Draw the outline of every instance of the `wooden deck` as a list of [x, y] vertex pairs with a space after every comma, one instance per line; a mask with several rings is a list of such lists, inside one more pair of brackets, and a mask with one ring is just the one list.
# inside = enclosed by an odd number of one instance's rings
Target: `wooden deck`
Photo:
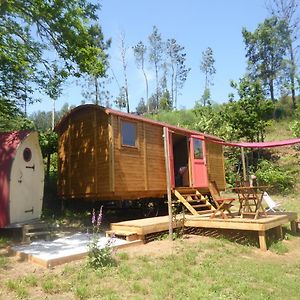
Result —
[[[292, 231], [296, 231], [296, 225], [297, 213], [291, 212], [286, 212], [282, 213], [277, 213], [269, 214], [268, 216], [257, 219], [242, 218], [237, 216], [233, 218], [224, 219], [214, 218], [213, 219], [208, 216], [201, 216], [185, 215], [184, 226], [187, 227], [210, 228], [215, 229], [224, 229], [254, 231], [258, 232], [258, 237], [261, 250], [267, 250], [266, 237], [266, 233], [269, 229], [276, 228], [278, 238], [282, 238], [282, 225], [286, 224], [290, 222]], [[114, 233], [117, 235], [127, 235], [125, 234], [136, 235], [136, 238], [143, 239], [148, 234], [160, 232], [168, 230], [168, 216], [140, 219], [116, 223], [112, 223], [110, 233]], [[173, 222], [173, 228], [182, 227], [182, 216], [178, 215], [176, 218], [177, 222]]]

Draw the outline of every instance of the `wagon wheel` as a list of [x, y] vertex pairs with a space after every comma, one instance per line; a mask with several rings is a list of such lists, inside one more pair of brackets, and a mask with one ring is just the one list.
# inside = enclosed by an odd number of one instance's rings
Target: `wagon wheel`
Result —
[[148, 217], [155, 217], [159, 215], [159, 210], [160, 206], [159, 205], [159, 201], [158, 201], [154, 199], [150, 199], [142, 201], [141, 205], [142, 213], [143, 217], [147, 218]]

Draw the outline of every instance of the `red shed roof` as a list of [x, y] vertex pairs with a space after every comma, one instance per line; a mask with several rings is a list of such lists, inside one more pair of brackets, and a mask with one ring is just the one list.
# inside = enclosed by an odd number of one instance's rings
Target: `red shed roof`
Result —
[[9, 223], [9, 188], [10, 174], [13, 160], [15, 156], [17, 148], [20, 144], [31, 132], [27, 130], [19, 131], [0, 133], [0, 228], [3, 227]]
[[147, 123], [163, 127], [166, 127], [172, 130], [190, 135], [199, 135], [207, 138], [211, 140], [222, 141], [220, 138], [215, 136], [206, 134], [201, 132], [168, 124], [163, 122], [157, 121], [137, 115], [123, 112], [108, 108], [105, 108], [98, 105], [92, 104], [84, 104], [86, 105], [81, 105], [74, 108], [62, 118], [55, 128], [55, 131], [58, 130], [70, 115], [76, 112], [84, 109], [87, 108], [95, 107], [95, 108], [103, 111], [108, 114], [120, 116], [124, 118], [130, 119]]

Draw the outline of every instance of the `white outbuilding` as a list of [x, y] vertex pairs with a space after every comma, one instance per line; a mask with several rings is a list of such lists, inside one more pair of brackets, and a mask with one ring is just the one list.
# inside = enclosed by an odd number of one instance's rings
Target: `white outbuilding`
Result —
[[42, 209], [44, 184], [44, 172], [43, 161], [37, 132], [29, 131], [16, 131], [12, 132], [0, 133], [0, 228], [11, 227], [17, 226], [18, 224], [34, 220], [40, 218]]

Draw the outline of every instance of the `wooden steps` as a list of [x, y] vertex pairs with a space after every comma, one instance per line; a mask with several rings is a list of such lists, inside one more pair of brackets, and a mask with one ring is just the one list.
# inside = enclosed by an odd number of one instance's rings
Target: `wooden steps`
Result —
[[200, 215], [209, 213], [213, 212], [214, 208], [212, 206], [209, 202], [207, 198], [202, 195], [197, 189], [191, 188], [179, 188], [173, 190], [173, 194], [176, 198], [176, 200], [182, 203], [192, 215]]
[[115, 237], [124, 239], [128, 241], [133, 241], [140, 240], [140, 236], [135, 232], [133, 232], [122, 230], [110, 230], [106, 231], [106, 237]]
[[41, 222], [37, 222], [35, 223], [27, 224], [23, 225], [22, 230], [22, 243], [30, 243], [32, 238], [40, 237], [44, 237], [47, 241], [49, 239], [50, 235], [49, 227], [47, 223]]

